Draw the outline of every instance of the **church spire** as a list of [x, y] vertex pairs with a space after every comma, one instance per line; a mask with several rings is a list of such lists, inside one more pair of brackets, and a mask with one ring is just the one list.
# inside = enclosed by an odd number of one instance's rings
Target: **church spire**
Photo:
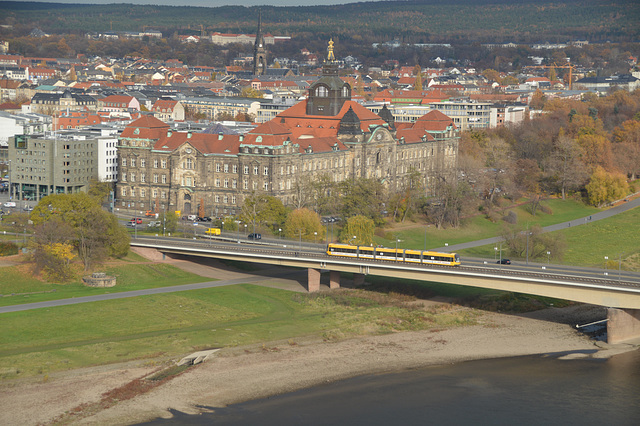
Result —
[[256, 33], [256, 39], [254, 45], [254, 54], [253, 75], [262, 75], [266, 73], [267, 65], [267, 53], [263, 34], [262, 33], [262, 27], [261, 10], [260, 8], [259, 13], [258, 27]]

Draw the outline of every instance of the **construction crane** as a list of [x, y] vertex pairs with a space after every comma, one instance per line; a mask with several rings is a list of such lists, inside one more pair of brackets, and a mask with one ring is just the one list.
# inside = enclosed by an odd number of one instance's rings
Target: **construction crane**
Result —
[[552, 65], [529, 66], [525, 67], [527, 68], [534, 68], [538, 69], [542, 68], [543, 69], [547, 68], [549, 69], [554, 68], [569, 69], [569, 88], [571, 91], [573, 82], [572, 79], [572, 72], [575, 67], [575, 66], [570, 64], [566, 65], [558, 65], [555, 63]]

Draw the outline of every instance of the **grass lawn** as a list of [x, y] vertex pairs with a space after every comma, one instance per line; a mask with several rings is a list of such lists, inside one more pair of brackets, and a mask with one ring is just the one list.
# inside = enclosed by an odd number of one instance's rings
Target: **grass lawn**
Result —
[[[567, 248], [561, 260], [552, 257], [552, 262], [578, 266], [595, 267], [604, 267], [604, 257], [609, 256], [609, 268], [618, 269], [618, 260], [621, 256], [623, 269], [640, 271], [640, 209], [636, 208], [609, 218], [584, 225], [568, 228], [554, 232], [563, 235]], [[488, 245], [458, 251], [458, 254], [477, 257], [494, 258], [494, 245]], [[546, 262], [546, 258], [537, 260]], [[507, 253], [503, 256], [512, 256]]]
[[[398, 248], [406, 248], [425, 249], [425, 230], [426, 232], [426, 248], [442, 247], [447, 243], [451, 245], [465, 242], [494, 237], [498, 235], [503, 222], [492, 222], [483, 215], [477, 215], [464, 221], [463, 226], [456, 228], [435, 229], [435, 227], [416, 224], [412, 225], [394, 224], [394, 228], [386, 230], [385, 237], [375, 236], [376, 243], [388, 247], [395, 247], [395, 237], [403, 241], [398, 243]], [[595, 207], [587, 206], [580, 202], [573, 200], [549, 199], [542, 203], [550, 209], [551, 214], [543, 213], [539, 209], [535, 217], [531, 215], [527, 204], [516, 206], [504, 211], [503, 216], [507, 215], [509, 211], [515, 211], [518, 217], [518, 223], [531, 225], [538, 224], [542, 227], [591, 215], [601, 211]]]
[[328, 293], [302, 294], [276, 289], [246, 284], [226, 287], [149, 296], [3, 314], [0, 332], [0, 379], [28, 376], [75, 368], [137, 359], [178, 357], [195, 350], [288, 339], [289, 344], [295, 344], [296, 338], [313, 336], [327, 340], [338, 339], [357, 334], [372, 334], [469, 324], [474, 323], [476, 314], [473, 310], [451, 310], [448, 304], [423, 310], [406, 303], [414, 299], [404, 296], [358, 291], [336, 291]]
[[214, 280], [187, 272], [168, 264], [152, 263], [134, 253], [130, 253], [125, 259], [103, 269], [106, 273], [117, 277], [117, 283], [115, 287], [107, 288], [97, 288], [87, 287], [78, 280], [64, 284], [51, 284], [32, 277], [27, 265], [0, 268], [0, 306], [4, 306], [53, 300], [102, 294], [195, 283]]

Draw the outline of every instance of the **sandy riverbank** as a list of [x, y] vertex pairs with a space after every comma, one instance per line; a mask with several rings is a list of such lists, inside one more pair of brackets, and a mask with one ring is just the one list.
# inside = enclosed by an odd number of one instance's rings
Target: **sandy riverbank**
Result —
[[[433, 331], [405, 332], [379, 336], [368, 336], [333, 342], [302, 339], [223, 349], [207, 362], [191, 368], [181, 375], [149, 392], [128, 400], [119, 402], [107, 409], [96, 409], [105, 392], [124, 386], [139, 378], [146, 377], [158, 368], [144, 361], [90, 368], [52, 374], [45, 380], [41, 377], [12, 381], [0, 382], [0, 425], [34, 425], [49, 424], [64, 413], [90, 411], [94, 414], [87, 417], [65, 417], [65, 424], [118, 425], [138, 423], [158, 417], [170, 417], [169, 409], [190, 413], [199, 413], [199, 406], [219, 407], [234, 403], [292, 391], [320, 384], [365, 374], [396, 371], [477, 359], [572, 351], [599, 350], [594, 356], [604, 357], [638, 347], [632, 345], [598, 346], [571, 326], [601, 319], [606, 315], [603, 308], [581, 305], [562, 309], [553, 308], [524, 315], [509, 315], [479, 311], [477, 325]], [[249, 275], [244, 272], [230, 270], [218, 264], [188, 262], [183, 259], [166, 259], [171, 263], [201, 275], [226, 279]], [[271, 280], [262, 284], [302, 292], [300, 281], [288, 278]], [[160, 261], [151, 253], [140, 253], [154, 261]], [[585, 355], [573, 354], [569, 358]]]
[[[297, 340], [221, 350], [213, 359], [194, 367], [167, 383], [133, 399], [122, 402], [72, 423], [85, 424], [132, 424], [159, 417], [170, 417], [169, 409], [190, 413], [200, 412], [198, 406], [218, 407], [247, 400], [278, 394], [359, 375], [404, 370], [438, 364], [462, 362], [466, 360], [558, 352], [600, 349], [594, 356], [603, 357], [631, 349], [633, 345], [620, 345], [601, 349], [586, 337], [577, 333], [569, 324], [589, 320], [602, 314], [600, 307], [576, 306], [562, 309], [551, 309], [521, 316], [490, 313], [481, 314], [478, 325], [437, 331], [406, 332], [380, 336], [369, 336], [335, 342]], [[32, 380], [1, 384], [0, 389], [0, 423], [7, 425], [28, 425], [45, 424], [60, 415], [86, 403], [94, 403], [100, 400], [103, 393], [151, 373], [155, 369], [138, 362], [53, 374], [47, 382]]]

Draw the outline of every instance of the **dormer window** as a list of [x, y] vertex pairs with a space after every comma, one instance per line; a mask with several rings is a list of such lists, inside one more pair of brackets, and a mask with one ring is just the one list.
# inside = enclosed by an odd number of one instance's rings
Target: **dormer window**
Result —
[[346, 84], [342, 89], [342, 95], [344, 98], [348, 98], [349, 96], [349, 88]]
[[316, 90], [316, 96], [321, 97], [328, 97], [328, 89], [324, 86], [319, 86]]
[[133, 133], [137, 135], [138, 134], [140, 133], [140, 129], [139, 128], [135, 128]]

